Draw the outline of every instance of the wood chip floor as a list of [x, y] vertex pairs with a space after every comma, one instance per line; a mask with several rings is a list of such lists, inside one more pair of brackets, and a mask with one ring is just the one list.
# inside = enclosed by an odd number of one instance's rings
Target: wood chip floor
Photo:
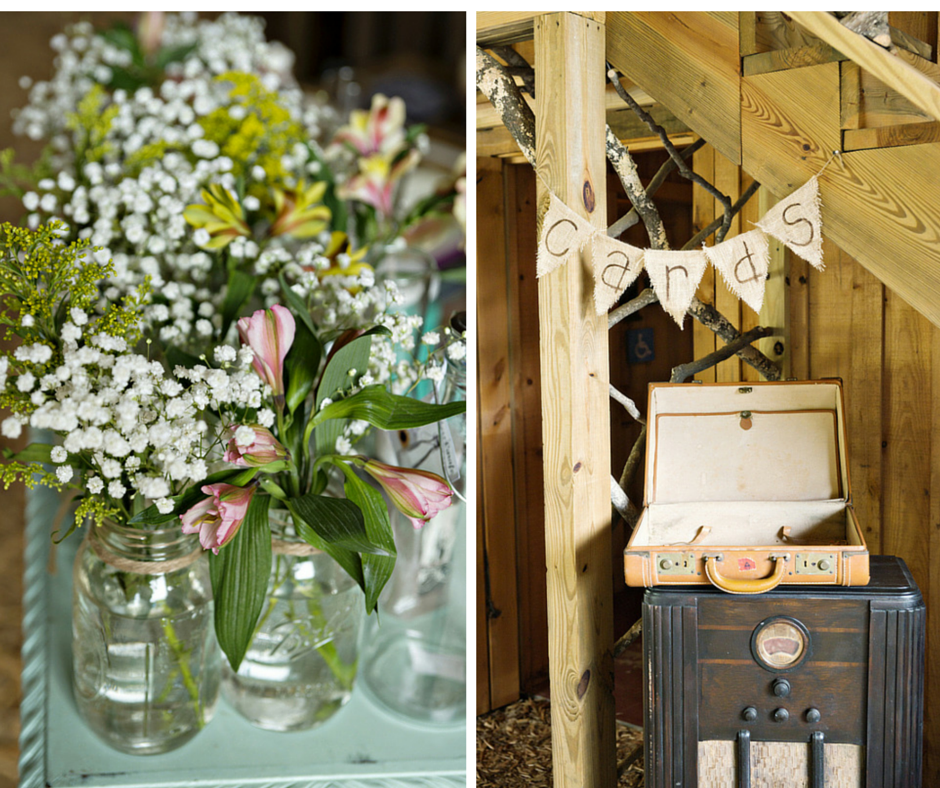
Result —
[[[477, 718], [477, 788], [551, 788], [552, 780], [550, 702], [538, 699], [525, 699]], [[642, 744], [642, 730], [631, 726], [617, 724], [617, 757], [620, 764]], [[643, 784], [642, 757], [621, 774], [617, 788], [640, 788]]]

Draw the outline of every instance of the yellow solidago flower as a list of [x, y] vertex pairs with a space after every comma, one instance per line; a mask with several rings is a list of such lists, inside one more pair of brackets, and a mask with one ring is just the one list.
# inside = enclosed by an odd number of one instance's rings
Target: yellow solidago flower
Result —
[[296, 189], [291, 191], [274, 188], [273, 193], [276, 217], [270, 229], [271, 236], [288, 235], [298, 239], [306, 239], [316, 237], [326, 228], [331, 218], [331, 211], [321, 203], [327, 187], [326, 182], [316, 182], [308, 188], [302, 179]]
[[244, 211], [236, 198], [225, 188], [219, 184], [213, 184], [201, 192], [206, 205], [194, 204], [187, 206], [184, 212], [184, 217], [189, 224], [195, 228], [207, 231], [210, 237], [208, 241], [201, 243], [197, 240], [197, 244], [206, 250], [222, 249], [238, 236], [250, 236], [250, 229], [245, 221]]

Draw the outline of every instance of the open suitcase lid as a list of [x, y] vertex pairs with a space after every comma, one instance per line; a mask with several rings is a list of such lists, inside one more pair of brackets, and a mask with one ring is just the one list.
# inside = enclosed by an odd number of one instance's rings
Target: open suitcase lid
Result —
[[850, 501], [842, 389], [839, 380], [817, 381], [711, 384], [650, 384], [649, 394], [645, 505], [713, 501]]

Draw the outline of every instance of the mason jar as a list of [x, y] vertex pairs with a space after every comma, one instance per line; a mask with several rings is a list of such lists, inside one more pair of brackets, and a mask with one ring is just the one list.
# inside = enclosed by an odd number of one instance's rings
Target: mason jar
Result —
[[177, 748], [195, 736], [212, 718], [218, 699], [221, 677], [221, 654], [215, 636], [209, 567], [196, 536], [183, 534], [178, 526], [158, 529], [137, 528], [106, 521], [99, 526], [86, 524], [87, 533], [76, 558], [73, 579], [73, 684], [77, 707], [91, 729], [111, 747], [130, 754], [157, 754]]
[[327, 721], [350, 699], [358, 670], [360, 642], [365, 614], [364, 595], [358, 585], [329, 555], [313, 548], [297, 536], [286, 512], [273, 511], [271, 515], [272, 543], [272, 570], [265, 603], [252, 641], [236, 673], [225, 660], [223, 667], [223, 692], [229, 704], [255, 726], [276, 731], [293, 731], [313, 728]]

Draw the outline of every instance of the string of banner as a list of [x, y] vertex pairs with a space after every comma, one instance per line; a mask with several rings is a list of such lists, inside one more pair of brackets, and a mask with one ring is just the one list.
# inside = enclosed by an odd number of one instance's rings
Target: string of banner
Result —
[[612, 238], [567, 207], [563, 201], [551, 193], [549, 209], [543, 220], [537, 255], [537, 277], [545, 276], [565, 264], [572, 253], [590, 247], [595, 282], [594, 297], [597, 315], [606, 314], [645, 268], [662, 307], [680, 326], [709, 262], [717, 269], [733, 293], [758, 314], [761, 309], [769, 266], [769, 236], [775, 238], [819, 270], [823, 270], [822, 225], [818, 179], [830, 161], [804, 185], [779, 202], [755, 224], [755, 228], [713, 246], [690, 251], [644, 250]]

